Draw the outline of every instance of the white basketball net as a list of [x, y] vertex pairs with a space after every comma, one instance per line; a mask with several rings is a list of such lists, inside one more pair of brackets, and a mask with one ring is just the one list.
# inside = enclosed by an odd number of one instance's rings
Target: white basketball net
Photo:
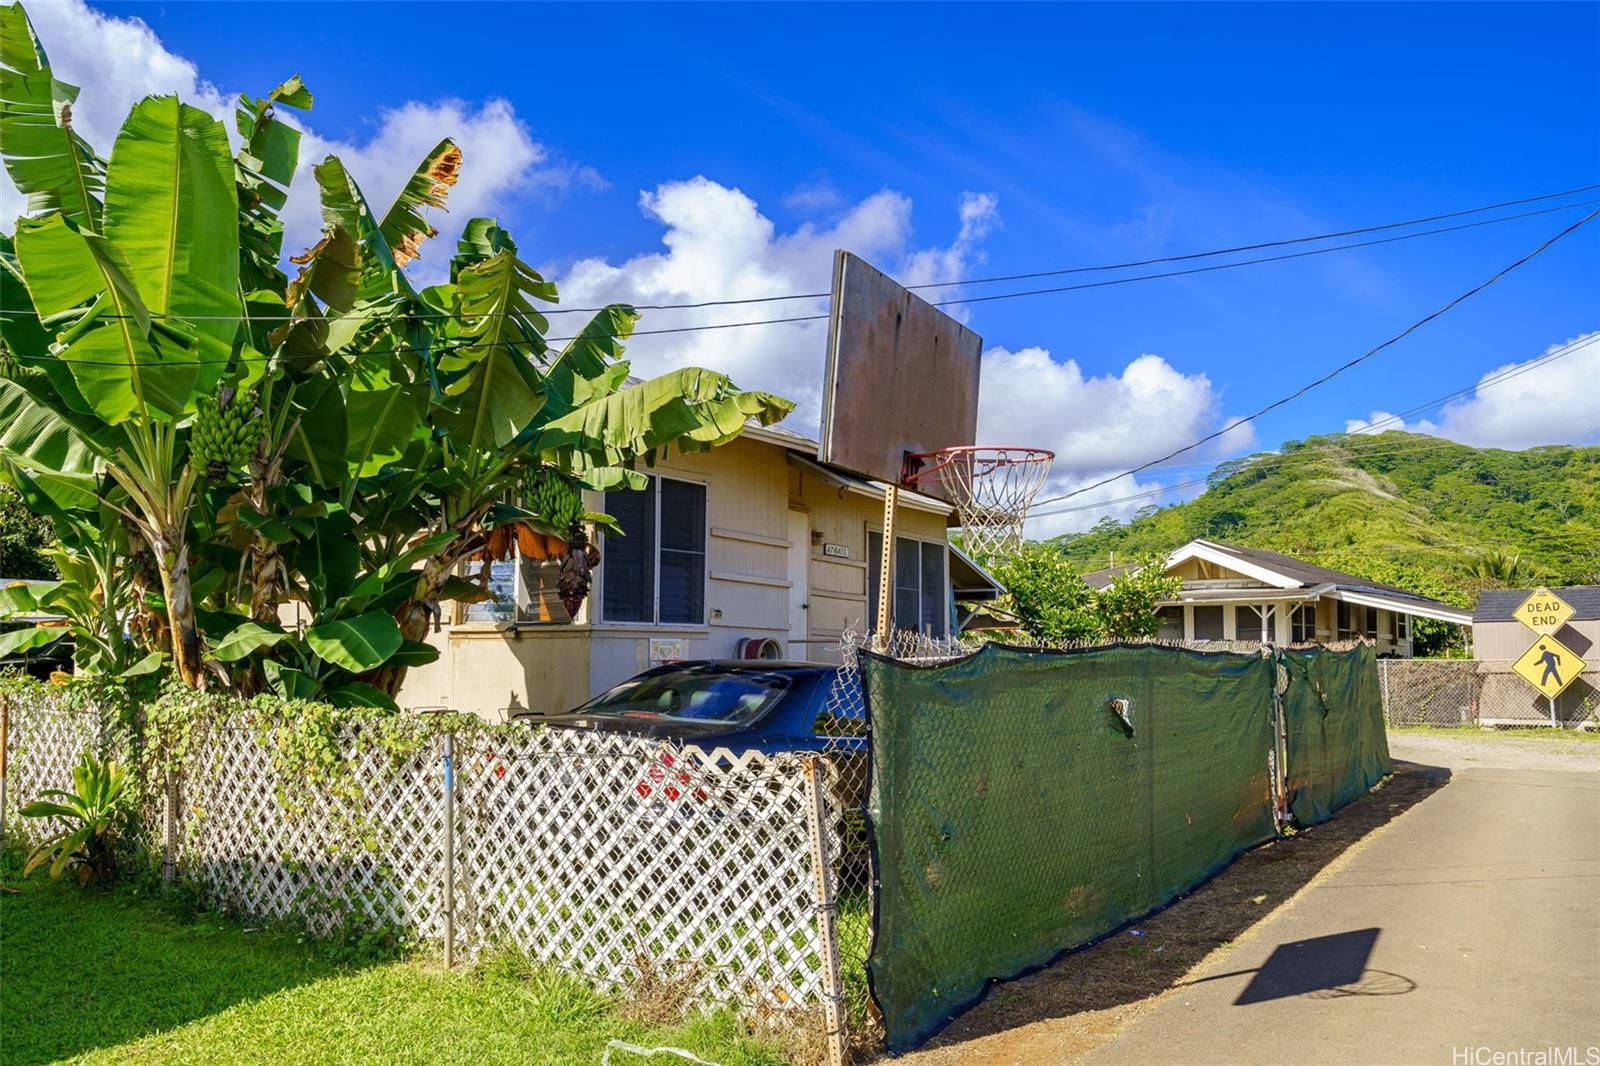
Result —
[[979, 559], [1012, 557], [1022, 551], [1024, 523], [1032, 500], [1048, 476], [1054, 453], [1040, 449], [1017, 447], [974, 447], [950, 449], [925, 457], [924, 466], [909, 479], [916, 484], [939, 483], [956, 509], [966, 551]]

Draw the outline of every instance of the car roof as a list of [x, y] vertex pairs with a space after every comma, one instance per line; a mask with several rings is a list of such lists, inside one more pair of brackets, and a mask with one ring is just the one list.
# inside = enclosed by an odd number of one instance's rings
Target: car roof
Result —
[[700, 660], [676, 660], [662, 663], [652, 670], [697, 667], [712, 667], [725, 670], [731, 673], [830, 673], [837, 670], [836, 666], [818, 663], [751, 659], [704, 659]]

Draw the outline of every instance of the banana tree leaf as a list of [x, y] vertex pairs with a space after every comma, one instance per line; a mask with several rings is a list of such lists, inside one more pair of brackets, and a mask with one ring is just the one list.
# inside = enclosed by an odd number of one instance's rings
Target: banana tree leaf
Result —
[[0, 9], [0, 155], [15, 186], [29, 197], [29, 211], [35, 215], [56, 208], [76, 224], [97, 229], [100, 210], [97, 198], [103, 186], [104, 165], [85, 141], [67, 126], [71, 108], [79, 89], [54, 78], [45, 53], [20, 2]]
[[[225, 359], [238, 328], [239, 296], [238, 204], [230, 149], [224, 125], [202, 109], [181, 104], [175, 96], [147, 97], [134, 106], [116, 139], [106, 178], [105, 235], [123, 254], [146, 308], [218, 343]], [[217, 348], [209, 346], [207, 356], [215, 360]], [[223, 364], [207, 363], [220, 375]]]
[[150, 315], [130, 277], [130, 266], [118, 247], [99, 235], [74, 231], [60, 214], [19, 224], [16, 240], [18, 258], [39, 313], [47, 316], [69, 310], [93, 298], [105, 313], [76, 335], [61, 355], [89, 406], [105, 421], [115, 426], [136, 413], [144, 417], [170, 419], [182, 413], [189, 404], [199, 371], [197, 346], [185, 347], [165, 335], [158, 345], [152, 333]]
[[165, 653], [157, 651], [150, 653], [116, 676], [121, 679], [130, 679], [151, 674], [160, 670], [168, 659]]
[[269, 685], [278, 696], [285, 699], [313, 699], [319, 694], [320, 687], [315, 679], [301, 670], [285, 666], [269, 658], [261, 664]]
[[[351, 310], [361, 294], [362, 262], [361, 250], [354, 234], [340, 225], [327, 230], [319, 243], [300, 255], [291, 257], [290, 261], [302, 267], [287, 289], [287, 304], [309, 315], [308, 294], [313, 295], [334, 311], [344, 313]], [[326, 342], [327, 322], [317, 315], [321, 335], [312, 339], [320, 349]], [[302, 350], [309, 342], [302, 338], [299, 343]], [[297, 323], [290, 328], [297, 330], [303, 327]]]
[[354, 673], [360, 673], [376, 668], [402, 647], [403, 639], [398, 625], [391, 616], [382, 612], [372, 611], [354, 618], [330, 621], [308, 629], [304, 635], [307, 643], [319, 658]]
[[105, 427], [96, 420], [65, 417], [41, 401], [37, 393], [50, 388], [42, 376], [29, 371], [20, 371], [18, 379], [0, 378], [0, 449], [31, 459], [43, 466], [69, 473], [92, 473], [97, 470], [101, 454], [113, 447], [118, 434], [105, 432]]
[[352, 386], [345, 400], [347, 439], [344, 459], [350, 476], [362, 477], [376, 474], [386, 465], [400, 458], [408, 444], [421, 426], [421, 417], [427, 401], [427, 390], [415, 386], [395, 384], [369, 390]]
[[16, 261], [13, 238], [8, 234], [0, 234], [0, 307], [4, 312], [0, 317], [0, 351], [9, 351], [25, 363], [44, 355], [50, 342], [50, 335], [40, 322]]
[[345, 596], [357, 578], [360, 567], [360, 549], [353, 522], [346, 513], [313, 520], [313, 533], [291, 543], [286, 549], [292, 569], [298, 570], [307, 585], [308, 601], [314, 616], [322, 613], [329, 604]]
[[275, 544], [286, 544], [296, 539], [296, 534], [280, 519], [274, 516], [263, 514], [247, 506], [240, 506], [234, 514], [240, 523], [254, 530]]
[[415, 296], [411, 286], [399, 269], [392, 251], [364, 196], [339, 159], [331, 155], [313, 169], [320, 190], [325, 229], [331, 233], [341, 228], [356, 239], [359, 250], [358, 261], [360, 272], [358, 299], [366, 301], [380, 301], [391, 295]]
[[19, 613], [34, 613], [40, 609], [39, 597], [55, 586], [43, 586], [24, 584], [16, 584], [0, 590], [0, 618], [6, 618]]
[[397, 575], [411, 571], [415, 564], [427, 558], [457, 540], [457, 534], [453, 532], [441, 532], [421, 539], [362, 578], [351, 591], [351, 596], [369, 596], [377, 594]]
[[449, 189], [457, 183], [463, 154], [451, 139], [447, 138], [439, 142], [417, 168], [382, 220], [381, 231], [392, 252], [397, 266], [403, 266], [419, 256], [419, 247], [423, 241], [436, 235], [437, 231], [423, 216], [422, 208], [445, 208]]
[[438, 600], [447, 602], [476, 603], [488, 601], [493, 598], [493, 593], [478, 583], [456, 575], [447, 578], [440, 590]]
[[763, 426], [778, 421], [794, 409], [792, 402], [764, 393], [739, 391], [725, 375], [693, 367], [678, 370], [592, 401], [545, 425], [533, 448], [559, 465], [576, 457], [598, 466], [623, 466], [641, 458], [652, 460], [661, 450], [675, 443], [684, 450], [702, 450], [736, 438], [750, 419]]
[[63, 472], [31, 458], [0, 448], [0, 479], [17, 491], [33, 511], [61, 518], [67, 510], [96, 510], [100, 501], [98, 480], [94, 475]]
[[411, 668], [431, 664], [440, 658], [440, 649], [424, 642], [407, 640], [399, 650], [386, 661], [386, 665]]
[[630, 336], [640, 316], [631, 306], [611, 305], [596, 314], [563, 349], [553, 361], [545, 376], [547, 399], [544, 413], [548, 420], [554, 420], [587, 403], [621, 389], [629, 371], [628, 364], [620, 361], [624, 350], [623, 340]]
[[291, 439], [287, 455], [306, 464], [315, 483], [325, 487], [340, 484], [346, 473], [346, 455], [349, 429], [343, 395], [330, 378], [320, 378], [297, 391], [294, 401], [294, 415], [298, 420], [298, 425]]
[[66, 629], [57, 627], [34, 627], [0, 633], [0, 658], [49, 646], [68, 633]]
[[214, 658], [223, 663], [236, 662], [263, 648], [273, 647], [289, 636], [280, 627], [264, 625], [256, 622], [247, 622], [238, 626], [212, 646], [211, 653]]
[[354, 681], [328, 690], [325, 696], [328, 702], [339, 707], [354, 707], [359, 706], [398, 710], [394, 700], [370, 684], [358, 681]]

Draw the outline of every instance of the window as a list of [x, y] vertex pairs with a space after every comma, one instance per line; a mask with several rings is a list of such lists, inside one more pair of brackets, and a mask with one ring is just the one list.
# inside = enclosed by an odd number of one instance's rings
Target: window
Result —
[[1338, 601], [1336, 607], [1337, 640], [1347, 640], [1353, 638], [1355, 634], [1353, 627], [1351, 606], [1348, 602]]
[[1223, 640], [1224, 609], [1221, 605], [1193, 606], [1194, 640]]
[[[894, 558], [894, 621], [897, 629], [914, 629], [925, 634], [942, 637], [948, 635], [950, 607], [946, 586], [946, 547], [943, 543], [922, 541], [904, 537], [896, 537]], [[881, 562], [882, 534], [873, 530], [868, 536], [868, 625], [875, 630], [877, 622], [877, 592]]]
[[654, 624], [702, 625], [705, 620], [706, 540], [706, 490], [704, 485], [652, 475], [643, 490], [622, 489], [605, 492], [604, 509], [615, 518], [624, 536], [605, 535], [602, 548], [601, 583], [601, 617], [603, 621]]
[[1409, 640], [1409, 616], [1402, 614], [1394, 615], [1396, 640], [1399, 643], [1403, 643]]
[[1184, 622], [1184, 612], [1182, 606], [1166, 606], [1157, 609], [1157, 615], [1160, 621], [1160, 627], [1157, 635], [1158, 639], [1166, 641], [1181, 641], [1185, 639]]
[[1378, 609], [1373, 607], [1365, 607], [1364, 633], [1369, 640], [1376, 640], [1378, 632]]
[[[492, 599], [465, 605], [461, 618], [466, 622], [481, 622], [508, 623], [516, 620], [518, 599], [517, 588], [517, 564], [515, 554], [511, 559], [489, 563], [490, 571], [487, 589]], [[478, 569], [475, 565], [470, 572], [475, 577]]]
[[1316, 642], [1316, 604], [1303, 604], [1295, 607], [1291, 616], [1291, 642], [1299, 644]]
[[1264, 625], [1262, 612], [1252, 605], [1238, 605], [1234, 607], [1235, 617], [1236, 641], [1263, 641]]

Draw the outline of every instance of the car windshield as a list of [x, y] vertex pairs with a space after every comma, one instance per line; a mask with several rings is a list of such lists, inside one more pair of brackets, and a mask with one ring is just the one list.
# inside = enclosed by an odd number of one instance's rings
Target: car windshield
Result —
[[701, 723], [710, 726], [738, 727], [754, 721], [780, 699], [789, 686], [789, 679], [781, 674], [735, 673], [715, 669], [688, 667], [629, 679], [580, 707], [573, 713]]

